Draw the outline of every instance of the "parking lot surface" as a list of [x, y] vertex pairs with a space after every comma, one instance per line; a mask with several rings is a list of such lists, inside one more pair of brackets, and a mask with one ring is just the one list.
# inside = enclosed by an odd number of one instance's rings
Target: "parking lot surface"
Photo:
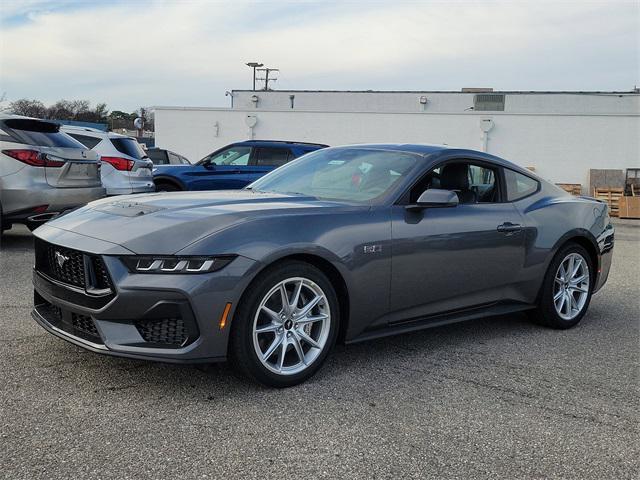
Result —
[[33, 261], [32, 236], [20, 227], [5, 235], [0, 256], [0, 441], [0, 477], [7, 478], [432, 478], [636, 478], [640, 469], [639, 419], [640, 224], [617, 224], [614, 264], [608, 284], [593, 299], [588, 314], [576, 328], [559, 332], [530, 324], [524, 315], [512, 315], [465, 323], [349, 346], [337, 346], [326, 367], [308, 383], [286, 390], [269, 390], [238, 378], [226, 364], [209, 367], [174, 366], [113, 358], [88, 353], [47, 333], [29, 317], [32, 302], [31, 267]]

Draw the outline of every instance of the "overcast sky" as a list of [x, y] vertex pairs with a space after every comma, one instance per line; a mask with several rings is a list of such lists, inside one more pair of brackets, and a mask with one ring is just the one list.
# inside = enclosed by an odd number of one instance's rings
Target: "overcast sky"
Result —
[[508, 2], [455, 1], [369, 2], [267, 2], [143, 1], [3, 0], [0, 6], [0, 92], [9, 101], [24, 97], [40, 99], [47, 104], [61, 98], [106, 102], [110, 109], [134, 110], [140, 106], [167, 105], [226, 106], [225, 90], [251, 88], [251, 71], [244, 63], [255, 60], [282, 70], [274, 89], [453, 90], [476, 85], [505, 90], [628, 90], [640, 84], [640, 1]]

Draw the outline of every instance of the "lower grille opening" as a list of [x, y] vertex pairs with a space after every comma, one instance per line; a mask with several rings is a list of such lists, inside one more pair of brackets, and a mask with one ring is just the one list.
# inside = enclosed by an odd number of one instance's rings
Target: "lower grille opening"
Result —
[[96, 338], [100, 338], [98, 331], [95, 325], [95, 323], [91, 317], [74, 313], [71, 313], [72, 323], [73, 327], [76, 332], [80, 332], [87, 336]]
[[145, 341], [154, 344], [171, 348], [176, 348], [185, 345], [188, 339], [188, 333], [185, 327], [185, 324], [182, 318], [164, 318], [162, 319], [148, 319], [136, 321], [135, 324], [138, 331]]
[[97, 344], [104, 344], [97, 329], [94, 321], [91, 317], [66, 310], [50, 303], [36, 293], [36, 310], [49, 324], [71, 335], [91, 342]]

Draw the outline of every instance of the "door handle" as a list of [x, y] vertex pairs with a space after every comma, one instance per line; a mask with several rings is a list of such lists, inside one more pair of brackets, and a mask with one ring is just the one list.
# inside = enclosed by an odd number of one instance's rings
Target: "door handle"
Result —
[[509, 222], [505, 222], [497, 227], [497, 231], [503, 233], [513, 233], [518, 232], [522, 230], [522, 226], [520, 224], [516, 224]]

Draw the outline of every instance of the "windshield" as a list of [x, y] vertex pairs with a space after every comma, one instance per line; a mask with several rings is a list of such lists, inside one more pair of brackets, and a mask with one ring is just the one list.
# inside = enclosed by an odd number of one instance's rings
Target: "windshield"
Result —
[[341, 148], [337, 149], [324, 149], [306, 155], [266, 175], [249, 186], [254, 191], [305, 195], [319, 198], [358, 203], [369, 203], [390, 193], [406, 176], [415, 164], [417, 155], [411, 153], [360, 148]]

